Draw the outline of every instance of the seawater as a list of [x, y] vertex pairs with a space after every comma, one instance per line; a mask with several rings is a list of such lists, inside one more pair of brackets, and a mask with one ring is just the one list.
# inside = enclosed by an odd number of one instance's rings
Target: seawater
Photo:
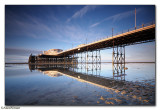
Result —
[[115, 74], [111, 63], [102, 63], [100, 64], [91, 64], [85, 65], [87, 64], [69, 65], [38, 65], [16, 64], [18, 65], [12, 64], [5, 64], [5, 105], [59, 105], [57, 106], [66, 105], [96, 105], [98, 106], [103, 105], [107, 106], [128, 105], [155, 105], [155, 63], [127, 63], [125, 66], [129, 69], [116, 70]]

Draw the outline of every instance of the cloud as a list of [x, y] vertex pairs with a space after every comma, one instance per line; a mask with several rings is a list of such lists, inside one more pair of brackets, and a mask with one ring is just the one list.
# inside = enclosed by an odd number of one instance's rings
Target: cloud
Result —
[[[63, 32], [63, 36], [67, 37], [65, 38], [67, 39], [60, 39], [67, 43], [82, 43], [83, 39], [85, 39], [85, 34], [86, 32], [78, 25], [65, 25], [64, 28]], [[74, 42], [71, 42], [72, 41]]]
[[15, 48], [5, 48], [5, 55], [17, 55], [26, 56], [27, 54], [27, 56], [31, 54], [32, 53], [33, 54], [37, 54], [42, 52], [38, 50], [27, 49]]
[[[53, 34], [53, 33], [52, 29], [40, 20], [39, 18], [31, 16], [26, 14], [27, 15], [25, 15], [28, 20], [29, 21], [16, 21], [18, 25], [19, 24], [22, 28], [23, 26], [23, 31], [24, 29], [28, 36], [29, 35], [31, 37], [37, 38], [35, 33], [37, 32], [40, 33], [47, 32]], [[36, 31], [33, 31], [34, 30]]]
[[[54, 32], [55, 27], [54, 27], [57, 22], [58, 22], [56, 17], [52, 14], [49, 13], [47, 16], [44, 17], [48, 20], [44, 20], [44, 18], [40, 18], [36, 16], [30, 14], [24, 13], [19, 14], [15, 13], [10, 10], [8, 12], [7, 10], [6, 19], [6, 35], [14, 36], [12, 35], [24, 36], [24, 35], [28, 37], [35, 38], [33, 39], [49, 38], [51, 36], [55, 37], [53, 36], [60, 37], [56, 35], [55, 34], [55, 30]], [[50, 22], [51, 20], [52, 24], [51, 26]]]
[[101, 23], [102, 22], [97, 22], [95, 23], [90, 26], [91, 28], [94, 27], [95, 27]]
[[[44, 23], [40, 21], [42, 20], [36, 17], [32, 16], [25, 14], [27, 15], [25, 15], [27, 19], [26, 21], [22, 21], [16, 20], [16, 24], [20, 27], [21, 27], [19, 31], [21, 30], [22, 33], [26, 35], [33, 38], [38, 39], [44, 38], [49, 40], [65, 42], [66, 43], [73, 43], [70, 41], [74, 40], [73, 44], [74, 43], [80, 43], [81, 38], [84, 36], [84, 33], [80, 26], [76, 25], [70, 25], [61, 23], [55, 24], [57, 23], [53, 23], [51, 24], [53, 25], [49, 26]], [[18, 31], [17, 33], [19, 34]]]
[[67, 22], [69, 22], [73, 19], [77, 18], [82, 17], [88, 12], [93, 10], [98, 6], [88, 5], [90, 6], [85, 6], [73, 14], [72, 17], [67, 19]]
[[8, 63], [23, 63], [28, 62], [28, 60], [29, 56], [25, 56], [17, 55], [6, 55], [5, 58], [5, 62]]
[[34, 55], [36, 55], [42, 53], [42, 51], [29, 49], [15, 48], [5, 48], [5, 62], [8, 62], [6, 63], [10, 62], [14, 63], [12, 62], [27, 62], [28, 60], [29, 55], [32, 53]]
[[[47, 15], [47, 20], [42, 17], [38, 17], [38, 16], [32, 14], [24, 13], [18, 14], [11, 11], [10, 12], [9, 14], [6, 14], [6, 24], [7, 22], [6, 28], [7, 26], [6, 33], [7, 35], [12, 36], [28, 37], [39, 40], [44, 39], [56, 42], [57, 43], [59, 42], [71, 44], [76, 44], [77, 42], [77, 45], [85, 42], [87, 36], [86, 36], [88, 32], [79, 25], [77, 24], [69, 24], [64, 21], [60, 22], [57, 22], [57, 18], [53, 18], [55, 17], [54, 14], [50, 14], [51, 12]], [[98, 6], [85, 6], [79, 10], [73, 15], [69, 21], [72, 19], [79, 18], [77, 17], [82, 17], [88, 12], [95, 9]], [[94, 35], [93, 33], [92, 37]], [[52, 19], [49, 19], [50, 18]]]
[[[118, 21], [124, 18], [126, 18], [130, 16], [134, 15], [135, 10], [130, 10], [132, 11], [129, 11], [117, 14], [112, 16], [106, 17], [106, 18], [91, 25], [90, 28], [91, 28], [95, 27], [104, 22], [108, 20], [112, 20], [114, 22]], [[136, 13], [140, 12], [142, 9], [143, 8], [140, 8], [136, 10]]]

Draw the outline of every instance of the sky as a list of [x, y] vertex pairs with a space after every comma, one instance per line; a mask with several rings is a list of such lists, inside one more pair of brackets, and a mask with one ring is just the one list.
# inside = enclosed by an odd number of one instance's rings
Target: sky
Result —
[[[47, 50], [52, 49], [61, 49], [66, 50], [70, 48], [75, 47], [81, 44], [89, 43], [112, 35], [112, 27], [114, 30], [114, 34], [126, 30], [135, 26], [135, 7], [136, 9], [136, 25], [139, 26], [143, 24], [155, 21], [155, 5], [6, 5], [5, 8], [5, 62], [28, 62], [28, 57], [31, 53], [35, 55]], [[150, 42], [152, 43], [147, 43], [129, 46], [125, 47], [126, 51], [126, 61], [131, 62], [155, 62], [155, 42]], [[101, 55], [102, 61], [112, 61], [112, 49], [101, 50]]]

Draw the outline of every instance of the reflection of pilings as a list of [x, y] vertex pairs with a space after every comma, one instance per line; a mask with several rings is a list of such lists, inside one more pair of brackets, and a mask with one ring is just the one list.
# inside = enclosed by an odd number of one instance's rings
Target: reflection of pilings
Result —
[[[115, 86], [115, 82], [116, 84], [116, 85], [121, 87], [125, 84], [124, 83], [123, 81], [114, 81], [114, 84], [112, 83], [113, 79], [107, 78], [100, 76], [100, 73], [98, 76], [93, 74], [84, 74], [79, 71], [75, 71], [77, 72], [73, 71], [73, 69], [72, 64], [66, 65], [61, 64], [57, 65], [42, 65], [44, 64], [38, 65], [33, 65], [33, 64], [31, 65], [30, 63], [29, 68], [33, 70], [44, 71], [56, 71], [61, 72], [65, 74], [71, 75], [71, 76], [79, 78], [78, 77], [80, 78], [78, 79], [83, 79], [87, 81], [88, 81], [102, 85], [109, 87], [111, 87]], [[98, 68], [96, 69], [93, 71], [98, 70]], [[90, 65], [92, 65], [91, 63]], [[75, 74], [72, 74], [73, 73]]]
[[113, 42], [113, 47], [112, 62], [113, 76], [113, 78], [119, 79], [117, 78], [121, 78], [121, 80], [125, 80], [125, 46], [118, 46], [114, 47], [114, 43]]
[[71, 64], [69, 65], [42, 65], [44, 64], [38, 65], [34, 65], [32, 64], [28, 66], [33, 66], [28, 68], [33, 69], [35, 69], [41, 72], [50, 71], [47, 73], [57, 71], [57, 73], [76, 79], [77, 81], [84, 82], [95, 85], [95, 86], [107, 89], [107, 91], [110, 90], [112, 90], [111, 93], [113, 93], [113, 91], [121, 95], [122, 97], [120, 98], [126, 98], [128, 100], [133, 100], [133, 99], [137, 101], [142, 101], [142, 103], [143, 103], [147, 101], [147, 105], [149, 100], [150, 103], [150, 99], [153, 100], [154, 100], [155, 94], [155, 88], [151, 85], [146, 85], [139, 83], [135, 83], [127, 81], [124, 81], [114, 80], [111, 78], [107, 78], [99, 76], [100, 77], [94, 76], [96, 75], [91, 75], [83, 74], [80, 72], [75, 72], [69, 69], [73, 66]]
[[97, 76], [100, 76], [101, 68], [100, 63], [98, 64], [88, 64], [88, 68], [86, 68], [86, 65], [82, 63], [83, 64], [74, 64], [76, 65], [70, 64], [29, 64], [29, 68], [31, 71], [36, 69], [51, 68], [60, 68], [67, 69], [73, 72], [79, 72], [85, 74]]
[[93, 63], [89, 64], [85, 64], [81, 63], [83, 64], [78, 64], [76, 70], [77, 68], [77, 72], [78, 71], [85, 74], [96, 75], [100, 75], [101, 69], [101, 64], [100, 63], [96, 64], [97, 63], [91, 64]]

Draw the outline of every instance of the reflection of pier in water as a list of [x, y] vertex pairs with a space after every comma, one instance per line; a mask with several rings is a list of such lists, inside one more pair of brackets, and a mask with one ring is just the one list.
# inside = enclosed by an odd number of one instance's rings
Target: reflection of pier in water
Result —
[[[45, 71], [54, 71], [52, 70], [56, 71], [55, 70], [59, 72], [61, 72], [65, 74], [66, 73], [74, 73], [75, 76], [76, 74], [80, 77], [81, 75], [81, 77], [85, 76], [89, 77], [88, 76], [95, 78], [96, 76], [96, 78], [111, 79], [107, 77], [105, 77], [100, 75], [101, 71], [101, 63], [97, 63], [93, 64], [83, 64], [71, 65], [73, 64], [67, 65], [60, 64], [58, 65], [51, 65], [45, 64], [47, 65], [41, 64], [36, 65], [30, 64], [30, 66], [29, 67], [31, 71], [36, 69], [37, 70], [44, 72]], [[114, 69], [113, 72], [113, 77], [112, 81], [114, 79], [124, 81], [125, 79], [125, 71], [122, 71], [122, 70], [122, 68], [113, 68]], [[119, 69], [120, 69], [121, 69], [120, 71]]]
[[[62, 74], [79, 80], [80, 81], [92, 83], [95, 85], [95, 84], [100, 86], [104, 88], [108, 87], [111, 88], [114, 86], [123, 86], [124, 84], [124, 82], [119, 80], [114, 80], [114, 77], [113, 79], [108, 77], [104, 77], [100, 75], [101, 70], [101, 66], [100, 65], [96, 65], [95, 63], [95, 65], [91, 64], [92, 65], [30, 65], [30, 69], [32, 70], [36, 70], [35, 69], [41, 72], [52, 71], [54, 72], [57, 71], [57, 73], [61, 73]], [[124, 77], [126, 76], [124, 75], [119, 75], [119, 77]], [[123, 78], [119, 78], [121, 79]]]
[[[76, 79], [81, 82], [85, 82], [96, 86], [99, 87], [104, 88], [118, 94], [122, 95], [122, 97], [128, 99], [126, 100], [131, 100], [133, 99], [144, 103], [151, 104], [154, 102], [155, 98], [155, 89], [153, 85], [139, 83], [137, 82], [133, 82], [125, 81], [125, 74], [121, 73], [118, 75], [113, 74], [113, 78], [105, 77], [101, 76], [100, 73], [101, 66], [99, 65], [60, 65], [29, 65], [30, 70], [37, 70], [45, 73], [46, 71], [55, 72], [57, 71], [58, 74], [60, 74]], [[120, 69], [119, 72], [121, 72]], [[117, 78], [117, 77], [121, 77], [119, 78]], [[115, 79], [115, 75], [116, 77]]]

